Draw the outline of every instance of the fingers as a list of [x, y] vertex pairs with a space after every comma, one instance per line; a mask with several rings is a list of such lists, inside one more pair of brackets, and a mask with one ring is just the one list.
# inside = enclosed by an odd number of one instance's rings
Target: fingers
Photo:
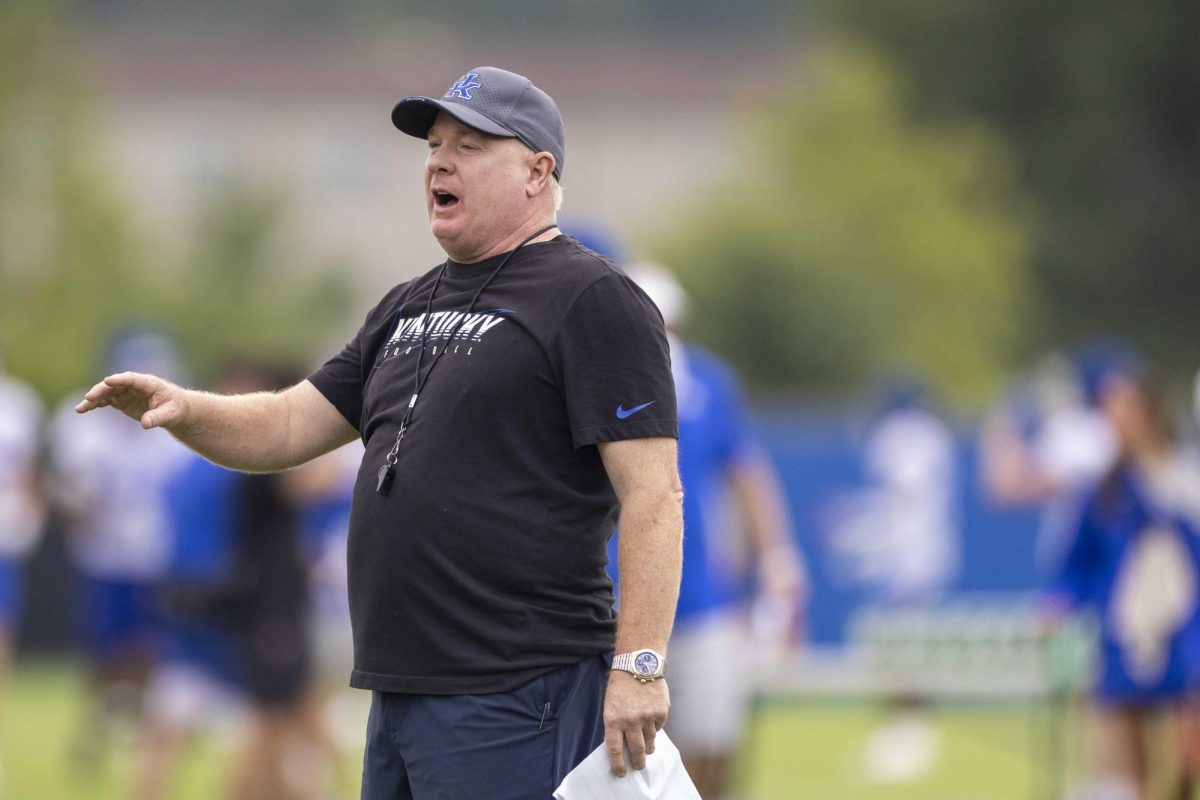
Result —
[[634, 770], [643, 770], [646, 764], [647, 747], [642, 727], [629, 727], [624, 732], [625, 741], [630, 757], [631, 765]]
[[[630, 766], [637, 771], [645, 768], [646, 755], [653, 752], [652, 743], [648, 751], [644, 729], [634, 726], [623, 728], [613, 726], [606, 728], [605, 739], [606, 751], [609, 757], [613, 773], [618, 777], [625, 777]], [[625, 756], [626, 751], [629, 755], [628, 763]], [[650, 742], [654, 741], [651, 735]]]
[[109, 406], [140, 422], [144, 429], [169, 426], [181, 420], [185, 411], [174, 386], [152, 375], [128, 372], [108, 376], [86, 393], [83, 400], [75, 406], [76, 413], [86, 413], [97, 408]]
[[605, 744], [614, 776], [625, 777], [631, 767], [635, 770], [646, 769], [646, 756], [654, 753], [656, 734], [665, 724], [670, 703], [665, 680], [660, 679], [649, 684], [642, 684], [623, 672], [614, 671], [611, 676], [605, 700]]
[[114, 398], [128, 391], [138, 395], [147, 396], [152, 395], [158, 385], [157, 380], [152, 376], [129, 372], [109, 376], [86, 392], [82, 401], [74, 407], [77, 413], [85, 413], [94, 409], [112, 405]]
[[107, 376], [101, 384], [114, 391], [123, 391], [131, 395], [138, 395], [148, 397], [152, 395], [162, 387], [164, 382], [155, 376], [141, 373], [127, 372]]
[[110, 405], [112, 388], [102, 382], [97, 384], [85, 393], [83, 400], [76, 405], [73, 409], [78, 413], [85, 413], [94, 409]]
[[605, 745], [613, 773], [618, 777], [625, 777], [630, 766], [635, 770], [646, 769], [646, 756], [655, 753], [655, 740], [657, 731], [662, 727], [663, 722], [656, 719], [649, 719], [642, 721], [629, 720], [625, 722], [608, 724], [605, 730]]
[[617, 777], [624, 777], [627, 773], [627, 768], [625, 756], [625, 741], [623, 733], [620, 729], [612, 725], [607, 725], [605, 731], [605, 747], [610, 760], [612, 771]]

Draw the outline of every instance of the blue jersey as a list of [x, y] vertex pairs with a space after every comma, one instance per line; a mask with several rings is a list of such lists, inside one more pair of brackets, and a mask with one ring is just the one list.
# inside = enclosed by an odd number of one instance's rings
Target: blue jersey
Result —
[[1200, 649], [1200, 538], [1194, 513], [1172, 501], [1200, 490], [1193, 471], [1176, 464], [1152, 482], [1129, 467], [1121, 467], [1085, 497], [1075, 535], [1056, 586], [1057, 593], [1074, 605], [1091, 609], [1099, 616], [1101, 664], [1095, 691], [1103, 699], [1120, 702], [1151, 702], [1180, 698], [1198, 674]]
[[[166, 508], [173, 539], [167, 574], [167, 584], [175, 590], [185, 589], [194, 593], [219, 592], [230, 578], [235, 565], [235, 508], [238, 474], [193, 455], [185, 466], [178, 471], [166, 487]], [[238, 656], [233, 631], [219, 621], [172, 614], [164, 636], [164, 655], [167, 660], [187, 663], [209, 669], [222, 677], [232, 680], [236, 678]]]
[[236, 473], [211, 463], [195, 455], [167, 486], [167, 505], [173, 536], [173, 544], [168, 570], [172, 581], [187, 580], [215, 584], [224, 579], [233, 565], [233, 534], [234, 512], [232, 494], [237, 477]]
[[[690, 616], [729, 607], [743, 600], [745, 580], [728, 531], [722, 528], [729, 474], [756, 446], [736, 380], [729, 368], [716, 356], [698, 347], [670, 342], [679, 416], [679, 470], [684, 493], [683, 511], [684, 529], [682, 578], [675, 620], [682, 622]], [[610, 545], [610, 572], [617, 578], [615, 546]]]
[[30, 387], [0, 373], [0, 636], [14, 625], [19, 614], [22, 594], [22, 562], [40, 534], [43, 518], [43, 510], [32, 489], [38, 454], [42, 409], [40, 401]]

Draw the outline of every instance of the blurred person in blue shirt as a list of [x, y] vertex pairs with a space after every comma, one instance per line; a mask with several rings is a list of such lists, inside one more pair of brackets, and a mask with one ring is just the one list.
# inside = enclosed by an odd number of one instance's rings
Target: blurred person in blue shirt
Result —
[[249, 710], [244, 691], [230, 590], [236, 569], [235, 510], [233, 499], [239, 474], [215, 465], [192, 453], [165, 487], [167, 514], [174, 540], [161, 598], [163, 620], [157, 659], [146, 692], [145, 715], [131, 796], [138, 800], [153, 800], [170, 796], [172, 778], [181, 755], [199, 732], [224, 728], [230, 732], [244, 720]]
[[[77, 599], [80, 627], [89, 670], [90, 704], [74, 740], [73, 755], [91, 762], [102, 756], [108, 734], [120, 723], [136, 724], [142, 708], [142, 695], [153, 657], [157, 627], [156, 601], [172, 548], [164, 500], [165, 484], [185, 460], [188, 450], [165, 431], [143, 431], [137, 422], [115, 415], [77, 416], [69, 399], [54, 414], [49, 433], [52, 497], [66, 527], [68, 549], [80, 580]], [[110, 371], [149, 371], [181, 377], [181, 361], [173, 341], [160, 329], [132, 324], [120, 327], [107, 339], [105, 365]]]
[[[741, 742], [756, 672], [778, 647], [792, 645], [801, 628], [800, 609], [806, 595], [807, 573], [792, 533], [789, 515], [777, 473], [754, 435], [733, 370], [715, 355], [678, 337], [675, 332], [684, 315], [686, 296], [673, 275], [660, 265], [632, 264], [625, 271], [656, 302], [667, 326], [679, 418], [679, 469], [684, 491], [684, 541], [682, 578], [673, 632], [670, 639], [672, 710], [666, 729], [676, 744], [701, 797], [718, 799], [728, 790], [732, 760]], [[747, 588], [748, 578], [757, 596], [752, 617]], [[758, 641], [751, 637], [751, 619], [758, 620]], [[747, 571], [746, 544], [752, 552], [753, 566]]]
[[[1142, 366], [1128, 363], [1108, 372], [1098, 388], [1098, 406], [1117, 436], [1117, 461], [1100, 480], [1083, 494], [1068, 551], [1046, 607], [1052, 624], [1067, 611], [1090, 611], [1099, 618], [1100, 655], [1089, 727], [1090, 791], [1109, 792], [1106, 796], [1144, 800], [1151, 792], [1151, 752], [1163, 752], [1149, 726], [1153, 712], [1165, 709], [1174, 717], [1179, 766], [1196, 747], [1185, 700], [1200, 671], [1200, 537], [1200, 460], [1193, 450], [1181, 446], [1173, 433], [1162, 391]], [[1172, 767], [1178, 771], [1168, 776], [1170, 798], [1190, 798], [1192, 781], [1186, 769]]]
[[7, 662], [11, 640], [20, 612], [23, 589], [21, 578], [22, 561], [36, 543], [43, 526], [45, 509], [38, 482], [37, 473], [41, 444], [42, 404], [36, 393], [25, 383], [3, 372], [4, 362], [0, 352], [0, 671]]
[[[295, 786], [287, 768], [295, 744], [307, 736], [303, 712], [312, 673], [309, 625], [308, 568], [302, 555], [300, 502], [289, 483], [290, 474], [253, 475], [230, 471], [189, 453], [187, 466], [167, 485], [167, 498], [174, 539], [164, 599], [163, 654], [148, 691], [147, 727], [135, 795], [140, 800], [170, 796], [170, 778], [179, 755], [198, 729], [223, 722], [243, 710], [245, 734], [233, 774], [230, 796], [236, 799], [312, 797], [318, 785]], [[224, 368], [220, 390], [232, 393], [273, 390], [293, 382], [293, 377], [256, 363], [235, 361]]]
[[1099, 390], [1107, 370], [1131, 358], [1124, 346], [1092, 344], [1066, 356], [1051, 354], [1041, 360], [1032, 377], [1021, 386], [985, 422], [980, 441], [981, 474], [985, 491], [993, 502], [1007, 507], [1038, 506], [1042, 509], [1033, 560], [1043, 582], [1059, 571], [1072, 535], [1078, 494], [1099, 479], [1117, 458], [1117, 440], [1109, 421], [1098, 406]]
[[41, 442], [42, 403], [33, 390], [21, 381], [4, 373], [3, 354], [0, 351], [0, 679], [5, 674], [11, 656], [23, 598], [22, 564], [42, 532], [45, 508], [37, 476]]

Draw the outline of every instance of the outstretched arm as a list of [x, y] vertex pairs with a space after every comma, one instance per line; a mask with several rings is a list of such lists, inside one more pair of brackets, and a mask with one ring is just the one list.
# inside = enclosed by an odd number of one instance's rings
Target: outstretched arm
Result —
[[128, 372], [110, 376], [89, 390], [74, 410], [82, 414], [108, 405], [139, 421], [144, 429], [162, 427], [199, 454], [220, 465], [249, 472], [277, 471], [298, 465], [354, 439], [358, 433], [311, 383], [305, 380], [283, 391], [235, 395], [222, 395], [187, 389], [152, 375]]
[[[677, 442], [670, 438], [648, 438], [599, 444], [604, 465], [621, 505], [619, 550], [618, 554], [621, 585], [621, 604], [616, 643], [617, 653], [647, 648], [666, 654], [678, 596], [682, 558], [682, 491], [677, 468]], [[626, 671], [614, 670], [609, 677], [604, 712], [606, 746], [615, 775], [624, 776], [627, 770], [623, 753], [627, 747], [634, 770], [645, 768], [645, 754], [654, 752], [654, 737], [666, 720], [670, 703], [665, 679], [643, 684]]]
[[980, 435], [980, 474], [984, 490], [991, 501], [1004, 506], [1020, 506], [1040, 503], [1049, 499], [1062, 489], [1040, 465], [1031, 447], [1022, 437], [1013, 420], [1001, 411], [985, 422]]

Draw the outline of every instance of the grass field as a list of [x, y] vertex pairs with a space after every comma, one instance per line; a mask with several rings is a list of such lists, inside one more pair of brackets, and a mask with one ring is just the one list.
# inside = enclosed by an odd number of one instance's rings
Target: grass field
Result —
[[[85, 714], [82, 673], [74, 662], [18, 661], [10, 674], [0, 717], [0, 767], [3, 771], [0, 796], [4, 800], [126, 800], [129, 791], [135, 744], [132, 734], [114, 738], [106, 758], [94, 765], [86, 765], [68, 756]], [[232, 731], [202, 736], [181, 764], [171, 800], [211, 800], [224, 796], [237, 741]], [[346, 776], [334, 797], [357, 798], [361, 750], [347, 753], [344, 766]]]
[[1021, 706], [979, 706], [967, 708], [939, 708], [929, 711], [940, 752], [935, 765], [924, 778], [904, 783], [881, 783], [870, 781], [864, 768], [865, 743], [872, 732], [887, 720], [884, 711], [875, 705], [819, 702], [802, 704], [790, 703], [771, 706], [758, 715], [740, 765], [744, 799], [753, 800], [1022, 800], [1062, 795], [1053, 790], [1053, 781], [1073, 771], [1074, 755], [1054, 751], [1050, 736], [1076, 738], [1072, 732], [1053, 729], [1048, 708]]
[[[1018, 800], [1047, 797], [1045, 759], [1064, 760], [1049, 749], [1050, 720], [1047, 709], [1005, 706], [937, 709], [931, 713], [941, 750], [938, 766], [923, 780], [901, 785], [877, 785], [864, 780], [860, 759], [867, 736], [885, 717], [874, 705], [821, 702], [774, 704], [756, 714], [748, 746], [740, 762], [741, 800]], [[78, 667], [64, 662], [20, 662], [10, 674], [0, 730], [0, 759], [4, 772], [2, 798], [20, 800], [118, 800], [127, 796], [132, 743], [120, 743], [101, 768], [87, 771], [72, 767], [67, 756], [69, 739], [81, 720], [82, 689]], [[228, 734], [208, 736], [198, 744], [182, 767], [173, 797], [182, 800], [207, 800], [222, 797], [233, 744]], [[356, 798], [359, 752], [347, 753], [347, 774], [338, 796]]]

